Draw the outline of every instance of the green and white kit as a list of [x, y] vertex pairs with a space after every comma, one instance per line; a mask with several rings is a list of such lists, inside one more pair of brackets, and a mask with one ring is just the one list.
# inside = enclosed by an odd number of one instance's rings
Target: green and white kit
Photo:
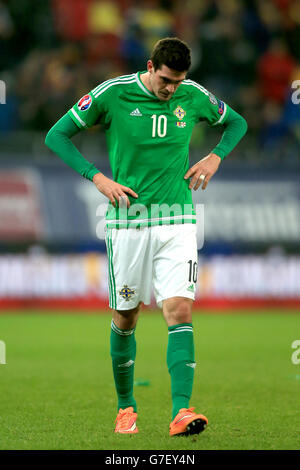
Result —
[[[82, 155], [70, 139], [81, 130], [101, 123], [106, 135], [108, 153], [114, 181], [130, 188], [139, 195], [137, 199], [129, 196], [130, 208], [120, 201], [116, 209], [109, 203], [106, 219], [106, 242], [108, 257], [109, 306], [119, 311], [133, 309], [141, 302], [149, 305], [153, 288], [156, 301], [159, 307], [163, 307], [163, 300], [175, 297], [194, 299], [197, 279], [197, 266], [196, 217], [188, 181], [183, 178], [189, 168], [189, 145], [194, 125], [203, 120], [211, 126], [224, 126], [221, 140], [211, 151], [223, 159], [236, 145], [246, 131], [247, 123], [240, 115], [196, 82], [187, 79], [182, 82], [169, 101], [161, 101], [142, 84], [141, 72], [107, 80], [82, 97], [48, 132], [45, 142], [62, 160], [84, 177], [92, 181], [99, 170]], [[168, 326], [167, 364], [171, 379], [172, 419], [170, 430], [179, 411], [183, 409], [190, 413], [189, 404], [193, 386], [195, 362], [193, 324], [185, 322], [178, 323], [182, 318], [174, 316], [176, 323]], [[118, 398], [118, 423], [127, 416], [136, 417], [137, 405], [133, 392], [134, 386], [134, 366], [136, 354], [135, 326], [123, 329], [123, 322], [114, 321], [120, 317], [114, 316], [111, 326], [110, 347], [114, 379]], [[135, 422], [129, 427], [115, 432], [138, 432]], [[196, 426], [197, 420], [188, 422]], [[176, 423], [187, 417], [183, 416]]]

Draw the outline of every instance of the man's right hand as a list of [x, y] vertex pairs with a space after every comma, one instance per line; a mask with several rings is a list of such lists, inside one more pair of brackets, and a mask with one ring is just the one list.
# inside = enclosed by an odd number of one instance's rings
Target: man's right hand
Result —
[[130, 195], [135, 198], [138, 198], [138, 195], [130, 188], [120, 184], [106, 177], [106, 176], [99, 172], [99, 173], [95, 174], [93, 178], [93, 182], [99, 191], [107, 197], [111, 202], [114, 207], [116, 207], [116, 200], [119, 205], [120, 198], [125, 199], [128, 207], [130, 206], [130, 202], [126, 193]]

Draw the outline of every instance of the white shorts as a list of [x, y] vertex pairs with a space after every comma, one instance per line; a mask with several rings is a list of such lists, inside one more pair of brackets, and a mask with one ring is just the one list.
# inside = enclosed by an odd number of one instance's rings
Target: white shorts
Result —
[[163, 300], [176, 296], [189, 298], [194, 300], [197, 280], [197, 251], [196, 224], [180, 224], [125, 229], [107, 229], [106, 236], [106, 243], [108, 256], [109, 278], [109, 307], [118, 310], [128, 310], [136, 307], [141, 301], [148, 306], [151, 302], [152, 287], [157, 304], [161, 309]]

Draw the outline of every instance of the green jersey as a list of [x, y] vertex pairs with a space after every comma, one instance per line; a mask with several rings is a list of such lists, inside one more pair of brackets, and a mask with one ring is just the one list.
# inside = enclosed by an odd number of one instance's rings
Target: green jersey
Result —
[[218, 99], [199, 84], [189, 79], [184, 80], [169, 101], [161, 101], [145, 87], [140, 78], [140, 73], [118, 77], [104, 82], [80, 99], [68, 113], [79, 128], [88, 128], [100, 123], [105, 131], [110, 163], [114, 181], [129, 187], [138, 194], [138, 200], [130, 197], [130, 209], [120, 207], [114, 208], [110, 202], [107, 214], [107, 227], [149, 226], [158, 224], [197, 223], [188, 180], [184, 180], [184, 176], [189, 168], [189, 145], [194, 125], [201, 121], [206, 121], [209, 125], [214, 126], [225, 122], [228, 108], [224, 102]]

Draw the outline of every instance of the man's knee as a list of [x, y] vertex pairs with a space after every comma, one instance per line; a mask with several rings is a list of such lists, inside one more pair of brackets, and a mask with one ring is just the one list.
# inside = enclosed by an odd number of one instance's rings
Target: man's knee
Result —
[[166, 299], [163, 303], [163, 310], [164, 316], [169, 327], [170, 326], [182, 323], [191, 323], [192, 319], [192, 307], [193, 301], [190, 299], [182, 297], [173, 297], [175, 298]]
[[119, 328], [124, 329], [129, 329], [134, 327], [136, 323], [138, 315], [140, 309], [141, 301], [135, 308], [126, 310], [114, 310], [113, 315], [113, 319], [115, 323]]
[[122, 316], [127, 317], [134, 316], [139, 313], [141, 301], [135, 308], [126, 310], [116, 310], [116, 312]]

